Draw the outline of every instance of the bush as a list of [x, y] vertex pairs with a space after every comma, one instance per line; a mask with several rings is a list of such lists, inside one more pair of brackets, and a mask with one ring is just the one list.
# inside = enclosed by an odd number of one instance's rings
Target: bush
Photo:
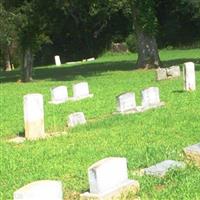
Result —
[[136, 38], [134, 34], [130, 34], [126, 39], [126, 43], [129, 51], [132, 52], [136, 52], [137, 50]]

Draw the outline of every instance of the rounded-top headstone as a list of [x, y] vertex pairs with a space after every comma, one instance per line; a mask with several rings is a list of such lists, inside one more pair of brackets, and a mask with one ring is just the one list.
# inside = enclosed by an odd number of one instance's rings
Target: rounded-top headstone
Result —
[[51, 89], [51, 103], [56, 103], [54, 104], [59, 103], [63, 103], [67, 101], [68, 99], [68, 91], [66, 86], [57, 86], [59, 87], [55, 87]]
[[73, 97], [76, 98], [82, 98], [88, 96], [89, 96], [89, 87], [87, 82], [83, 82], [75, 84], [73, 86]]

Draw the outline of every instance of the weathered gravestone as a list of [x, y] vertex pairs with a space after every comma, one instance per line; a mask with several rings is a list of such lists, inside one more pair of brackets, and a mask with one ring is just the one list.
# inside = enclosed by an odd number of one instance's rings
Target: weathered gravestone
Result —
[[90, 94], [89, 91], [89, 87], [87, 82], [82, 82], [80, 83], [74, 84], [73, 87], [73, 96], [72, 100], [78, 100], [90, 97], [93, 97], [93, 94]]
[[67, 123], [69, 127], [74, 127], [81, 124], [85, 124], [86, 122], [86, 120], [83, 112], [75, 112], [77, 113], [73, 113], [68, 116], [68, 121]]
[[186, 167], [185, 166], [185, 164], [183, 162], [171, 160], [166, 160], [164, 161], [159, 163], [148, 168], [146, 168], [144, 169], [144, 173], [145, 175], [149, 175], [159, 177], [164, 177], [168, 171], [175, 169], [182, 168]]
[[157, 70], [156, 68], [157, 80], [166, 80], [167, 78], [167, 72], [166, 68], [158, 68]]
[[43, 180], [39, 180], [41, 181], [36, 181], [24, 186], [24, 187], [21, 188], [14, 192], [14, 200], [63, 200], [63, 196], [62, 185], [61, 181]]
[[195, 66], [193, 62], [188, 62], [184, 63], [183, 71], [184, 81], [184, 89], [187, 91], [192, 91], [196, 90], [196, 86], [195, 73]]
[[192, 161], [198, 166], [200, 167], [200, 143], [184, 148], [184, 153], [185, 153], [187, 158]]
[[58, 104], [66, 102], [68, 99], [68, 91], [66, 86], [57, 86], [59, 87], [52, 88], [51, 91], [51, 99], [50, 103], [54, 104]]
[[31, 140], [33, 140], [43, 138], [45, 137], [44, 126], [44, 117], [43, 100], [43, 96], [40, 94], [29, 94], [24, 96], [24, 115], [25, 131], [25, 135], [26, 139]]
[[54, 58], [55, 58], [55, 62], [56, 66], [60, 66], [61, 64], [60, 58], [57, 54]]
[[124, 195], [129, 192], [133, 193], [133, 194], [137, 193], [138, 190], [139, 192], [139, 184], [137, 181], [128, 179], [127, 166], [127, 162], [126, 158], [114, 157], [109, 157], [111, 158], [106, 158], [97, 162], [88, 169], [88, 173], [89, 181], [90, 192], [87, 192], [81, 195], [81, 199], [92, 199], [105, 200], [118, 199], [122, 194]]
[[117, 101], [117, 111], [123, 114], [124, 113], [131, 113], [131, 112], [133, 113], [137, 111], [135, 96], [135, 93], [129, 92], [128, 93], [124, 93], [119, 95], [119, 96], [116, 97]]
[[142, 96], [142, 103], [141, 110], [144, 111], [148, 109], [159, 107], [164, 105], [164, 102], [160, 102], [159, 88], [157, 87], [152, 87], [145, 89], [141, 92]]
[[167, 68], [166, 72], [167, 70], [167, 76], [169, 77], [176, 78], [174, 77], [179, 77], [181, 74], [180, 67], [178, 66], [172, 66], [168, 68]]

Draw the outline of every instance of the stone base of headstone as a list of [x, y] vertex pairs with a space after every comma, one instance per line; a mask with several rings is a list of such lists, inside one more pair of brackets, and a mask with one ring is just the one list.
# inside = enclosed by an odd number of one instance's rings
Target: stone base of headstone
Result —
[[165, 105], [165, 102], [160, 102], [160, 103], [152, 105], [146, 106], [142, 106], [138, 107], [139, 112], [143, 112], [148, 110], [151, 109], [157, 108], [161, 107]]
[[25, 142], [26, 139], [24, 138], [26, 137], [22, 137], [18, 136], [14, 138], [7, 140], [11, 143], [20, 144], [24, 142]]
[[77, 97], [70, 97], [69, 100], [73, 101], [77, 101], [88, 98], [92, 98], [94, 95], [93, 94], [89, 94], [89, 95]]
[[47, 103], [52, 104], [56, 104], [54, 105], [65, 103], [66, 101], [67, 100], [63, 101], [50, 101]]
[[178, 161], [170, 160], [166, 160], [164, 161], [159, 163], [148, 168], [143, 169], [143, 171], [144, 175], [148, 175], [158, 177], [164, 177], [168, 171], [175, 169], [183, 168], [185, 167], [185, 163]]
[[200, 143], [184, 148], [184, 152], [188, 160], [192, 161], [194, 164], [200, 167]]
[[[112, 190], [102, 194], [95, 194], [87, 192], [85, 193], [80, 195], [80, 200], [118, 200], [122, 197], [124, 198], [129, 195], [135, 195], [139, 190], [139, 182], [134, 180], [128, 180], [128, 181], [121, 185], [117, 187]], [[138, 197], [134, 198], [137, 199], [138, 199]]]

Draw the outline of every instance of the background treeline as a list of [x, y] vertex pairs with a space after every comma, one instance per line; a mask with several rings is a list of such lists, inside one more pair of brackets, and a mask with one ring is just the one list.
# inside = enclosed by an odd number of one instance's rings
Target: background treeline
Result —
[[[53, 0], [1, 0], [0, 5], [0, 67], [9, 69], [13, 63], [15, 67], [23, 65], [23, 62], [32, 62], [34, 56], [34, 65], [39, 65], [52, 64], [54, 61], [54, 55], [60, 55], [62, 62], [77, 60], [89, 57], [96, 57], [106, 50], [110, 48], [112, 42], [127, 42], [130, 49], [134, 51], [137, 47], [134, 33], [135, 29], [133, 21], [133, 13], [131, 10], [131, 3], [127, 3], [129, 0], [120, 0], [116, 1], [112, 0]], [[145, 1], [140, 0], [144, 3], [144, 8], [147, 6], [152, 9], [156, 17], [153, 23], [152, 28], [159, 48], [169, 48], [200, 47], [200, 0], [193, 0], [189, 1], [183, 0], [151, 0]], [[149, 22], [143, 23], [144, 29], [151, 21], [151, 15], [144, 10], [140, 19], [142, 21], [144, 16], [145, 20], [149, 18]], [[138, 0], [132, 0], [136, 5]]]

